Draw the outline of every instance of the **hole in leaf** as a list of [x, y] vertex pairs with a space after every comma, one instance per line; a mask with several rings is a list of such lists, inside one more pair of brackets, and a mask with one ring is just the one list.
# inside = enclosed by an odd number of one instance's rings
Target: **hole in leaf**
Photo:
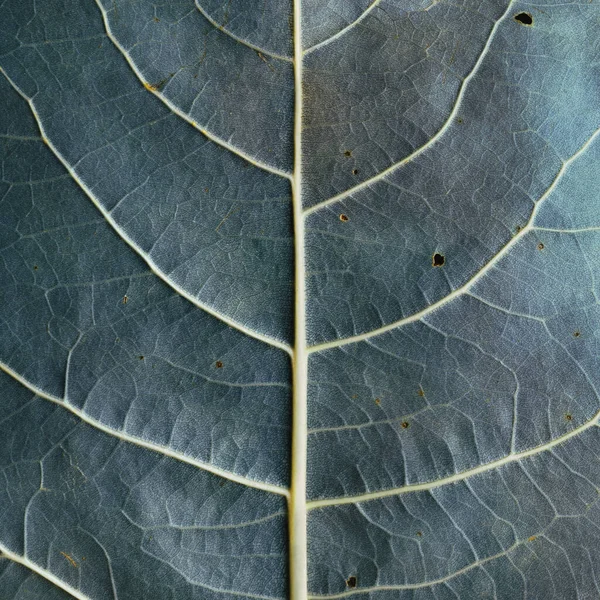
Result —
[[432, 262], [432, 266], [436, 267], [440, 267], [444, 265], [445, 263], [445, 258], [442, 254], [438, 253], [433, 254]]
[[420, 397], [424, 397], [425, 395], [425, 393], [422, 387], [419, 387], [418, 392], [417, 392]]
[[401, 423], [401, 427], [405, 429], [409, 428], [410, 424], [408, 421], [404, 421]]
[[353, 589], [357, 587], [357, 577], [355, 576], [350, 576], [346, 581], [346, 586]]
[[528, 538], [529, 543], [530, 542], [535, 541], [535, 540], [537, 536], [533, 535]]
[[357, 175], [359, 171], [357, 170], [359, 169], [353, 169], [352, 174]]
[[537, 246], [538, 251], [539, 250], [543, 250], [545, 247], [543, 243], [539, 243]]
[[462, 118], [460, 117], [457, 118], [457, 123], [460, 124], [462, 124], [464, 122]]
[[375, 403], [376, 405], [380, 405], [381, 403], [381, 399], [379, 398], [375, 398]]
[[33, 268], [34, 270], [38, 270], [38, 266], [36, 265], [34, 265]]
[[219, 360], [215, 363], [216, 368], [223, 368], [223, 362]]
[[573, 335], [573, 336], [577, 338], [578, 336], [579, 338], [581, 334], [580, 331], [575, 331]]
[[515, 21], [523, 25], [531, 26], [533, 23], [533, 18], [531, 14], [526, 12], [522, 12], [517, 14], [514, 16]]
[[420, 531], [417, 531], [416, 534], [418, 537], [422, 537], [423, 535], [424, 534]]
[[565, 415], [565, 419], [568, 421], [572, 421], [573, 417], [570, 413], [568, 413]]
[[349, 218], [346, 214], [340, 214], [339, 217], [340, 220], [344, 222], [346, 222], [350, 219]]
[[144, 356], [142, 355], [141, 354], [138, 358], [140, 359], [138, 360], [144, 360]]
[[125, 295], [122, 300], [123, 304], [127, 304], [128, 300], [128, 296], [126, 295]]
[[344, 152], [344, 156], [349, 157], [353, 156], [352, 155], [352, 152], [349, 150], [345, 150]]

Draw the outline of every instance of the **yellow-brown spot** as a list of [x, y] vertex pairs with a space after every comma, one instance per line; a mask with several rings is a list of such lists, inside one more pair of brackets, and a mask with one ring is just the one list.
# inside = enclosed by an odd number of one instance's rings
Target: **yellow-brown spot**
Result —
[[78, 566], [77, 562], [68, 554], [62, 551], [59, 553], [75, 568], [79, 567]]

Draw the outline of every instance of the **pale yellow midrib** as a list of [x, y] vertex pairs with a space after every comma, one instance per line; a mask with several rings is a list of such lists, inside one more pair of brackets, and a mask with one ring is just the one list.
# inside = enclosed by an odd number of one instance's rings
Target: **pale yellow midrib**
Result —
[[295, 338], [292, 358], [293, 370], [293, 385], [291, 479], [289, 506], [289, 562], [290, 600], [307, 600], [308, 594], [306, 482], [307, 458], [307, 357], [305, 298], [305, 267], [304, 216], [302, 208], [302, 162], [301, 153], [302, 131], [302, 55], [301, 32], [301, 0], [294, 0], [293, 6], [294, 28], [294, 77], [295, 91], [294, 114], [294, 167], [292, 179], [292, 197], [294, 220], [295, 274], [295, 311], [294, 322]]

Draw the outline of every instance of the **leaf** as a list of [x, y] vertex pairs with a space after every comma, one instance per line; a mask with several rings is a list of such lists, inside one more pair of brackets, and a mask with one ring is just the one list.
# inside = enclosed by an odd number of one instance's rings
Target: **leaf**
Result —
[[599, 326], [600, 139], [598, 3], [416, 0], [277, 1], [273, 0], [196, 0], [156, 3], [145, 0], [9, 0], [0, 5], [0, 155], [0, 596], [4, 600], [192, 600], [366, 598], [375, 600], [589, 598], [600, 596], [597, 567], [600, 547]]

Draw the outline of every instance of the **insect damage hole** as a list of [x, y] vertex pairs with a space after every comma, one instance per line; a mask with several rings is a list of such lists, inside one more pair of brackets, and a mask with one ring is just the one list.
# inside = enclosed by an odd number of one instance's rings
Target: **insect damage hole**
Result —
[[573, 418], [572, 414], [568, 413], [566, 414], [565, 415], [565, 420], [570, 421], [574, 420], [573, 419]]
[[435, 253], [432, 258], [432, 266], [435, 267], [440, 267], [444, 265], [445, 263], [445, 256], [439, 253]]
[[539, 244], [538, 242], [537, 249], [541, 251], [542, 249], [543, 251], [545, 247], [543, 243], [540, 242]]
[[521, 12], [514, 15], [514, 20], [523, 25], [529, 26], [533, 25], [533, 18], [531, 14], [526, 12]]
[[352, 172], [353, 175], [357, 175], [359, 173], [358, 169], [353, 169]]
[[219, 360], [215, 362], [215, 367], [221, 369], [219, 368], [223, 368], [223, 362]]
[[346, 581], [346, 586], [349, 588], [353, 589], [357, 587], [357, 577], [353, 575], [351, 577], [350, 575]]
[[339, 217], [340, 221], [345, 222], [346, 222], [350, 219], [349, 218], [346, 214], [340, 214]]
[[351, 157], [352, 155], [352, 151], [350, 150], [345, 150], [344, 152], [344, 156], [347, 157]]
[[401, 427], [404, 429], [406, 429], [410, 427], [410, 423], [408, 421], [404, 421], [401, 423]]

